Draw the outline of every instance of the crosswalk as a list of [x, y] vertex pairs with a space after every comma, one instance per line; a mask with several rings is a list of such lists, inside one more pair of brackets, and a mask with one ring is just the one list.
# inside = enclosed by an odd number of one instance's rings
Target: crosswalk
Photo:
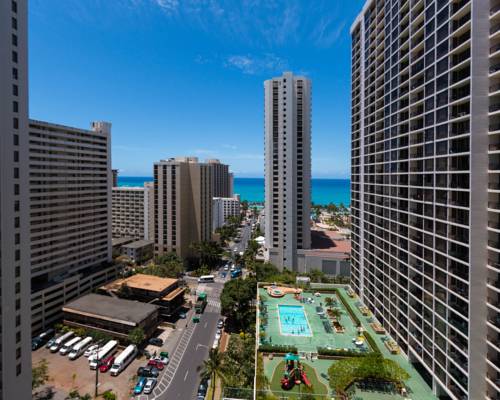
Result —
[[161, 377], [158, 383], [151, 396], [145, 396], [139, 400], [154, 400], [159, 398], [165, 393], [174, 377], [177, 370], [187, 348], [194, 331], [196, 325], [191, 324], [183, 333], [165, 371], [161, 375]]
[[207, 306], [209, 306], [216, 310], [219, 310], [221, 307], [220, 301], [215, 299], [209, 299], [207, 303]]

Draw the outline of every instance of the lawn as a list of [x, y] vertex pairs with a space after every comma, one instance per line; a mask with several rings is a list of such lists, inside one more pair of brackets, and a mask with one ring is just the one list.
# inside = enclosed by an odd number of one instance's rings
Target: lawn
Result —
[[[325, 399], [328, 394], [328, 390], [326, 386], [318, 380], [315, 370], [311, 366], [306, 363], [301, 363], [312, 385], [311, 390], [304, 385], [300, 385], [300, 390], [303, 396], [306, 393], [313, 393], [316, 395], [315, 399], [321, 400]], [[281, 387], [280, 381], [283, 376], [283, 372], [285, 367], [285, 362], [281, 361], [275, 368], [270, 385], [270, 389], [275, 395], [279, 392], [283, 392], [290, 399], [297, 399], [299, 394], [299, 385], [295, 385], [290, 391], [284, 391]]]

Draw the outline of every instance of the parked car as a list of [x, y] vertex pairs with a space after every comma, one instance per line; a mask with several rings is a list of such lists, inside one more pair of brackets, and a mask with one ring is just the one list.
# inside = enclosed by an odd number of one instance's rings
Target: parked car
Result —
[[218, 329], [222, 329], [224, 326], [224, 321], [222, 318], [218, 320], [217, 327]]
[[139, 367], [137, 371], [137, 376], [148, 377], [158, 377], [159, 373], [159, 370], [156, 368], [151, 366], [148, 366], [144, 367]]
[[138, 379], [136, 386], [134, 388], [134, 394], [137, 394], [135, 395], [141, 394], [143, 390], [146, 383], [147, 378], [142, 376]]
[[202, 397], [201, 396], [205, 397], [207, 393], [208, 387], [208, 383], [206, 380], [202, 380], [200, 383], [198, 390], [198, 394], [197, 392], [198, 397]]
[[160, 362], [165, 366], [168, 365], [169, 361], [168, 352], [161, 352], [159, 356], [156, 356], [152, 358], [154, 360]]
[[159, 347], [163, 345], [163, 340], [159, 338], [150, 338], [148, 342], [151, 345], [157, 346]]
[[179, 318], [182, 319], [186, 319], [187, 317], [186, 313], [182, 312], [180, 313], [179, 314]]
[[216, 338], [213, 343], [212, 348], [215, 349], [218, 347], [219, 343], [219, 342]]
[[145, 393], [143, 394], [151, 394], [157, 382], [157, 379], [155, 378], [148, 378], [145, 384], [143, 392]]
[[102, 361], [100, 367], [99, 366], [99, 371], [103, 373], [107, 372], [111, 367], [112, 366], [115, 359], [115, 357], [113, 356], [109, 356]]
[[216, 332], [215, 337], [216, 340], [219, 340], [220, 339], [222, 334], [222, 330], [220, 329], [219, 328]]
[[91, 345], [84, 353], [84, 357], [88, 357], [87, 358], [94, 353], [97, 352], [98, 346], [97, 344], [93, 344], [95, 345]]
[[164, 365], [161, 361], [154, 359], [150, 359], [147, 364], [147, 366], [155, 367], [156, 368], [160, 371], [164, 369]]
[[48, 330], [42, 333], [36, 337], [32, 339], [32, 350], [36, 350], [41, 347], [54, 337], [55, 332], [54, 329], [48, 329]]
[[48, 341], [45, 346], [48, 349], [53, 346], [56, 340], [56, 337], [54, 337]]

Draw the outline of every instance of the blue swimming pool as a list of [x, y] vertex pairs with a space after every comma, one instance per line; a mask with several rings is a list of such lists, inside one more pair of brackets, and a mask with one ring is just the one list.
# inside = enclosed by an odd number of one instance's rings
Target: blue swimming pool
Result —
[[311, 330], [306, 316], [305, 311], [303, 306], [283, 305], [278, 305], [279, 318], [281, 334], [283, 335], [304, 336], [312, 336]]

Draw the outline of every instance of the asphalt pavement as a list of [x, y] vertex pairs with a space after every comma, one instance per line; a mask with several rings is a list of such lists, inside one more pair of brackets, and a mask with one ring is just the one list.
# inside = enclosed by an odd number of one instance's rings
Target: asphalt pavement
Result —
[[193, 325], [190, 314], [189, 317], [188, 325], [183, 331], [176, 348], [171, 357], [169, 365], [160, 376], [158, 383], [153, 393], [147, 398], [157, 400], [171, 400], [173, 399], [184, 400], [196, 399], [197, 390], [200, 382], [200, 370], [204, 360], [208, 357], [208, 352], [214, 342], [217, 322], [220, 317], [220, 301], [219, 299], [223, 284], [216, 282], [200, 285], [198, 289], [207, 293], [208, 299], [208, 304], [204, 312], [201, 316], [199, 323]]

